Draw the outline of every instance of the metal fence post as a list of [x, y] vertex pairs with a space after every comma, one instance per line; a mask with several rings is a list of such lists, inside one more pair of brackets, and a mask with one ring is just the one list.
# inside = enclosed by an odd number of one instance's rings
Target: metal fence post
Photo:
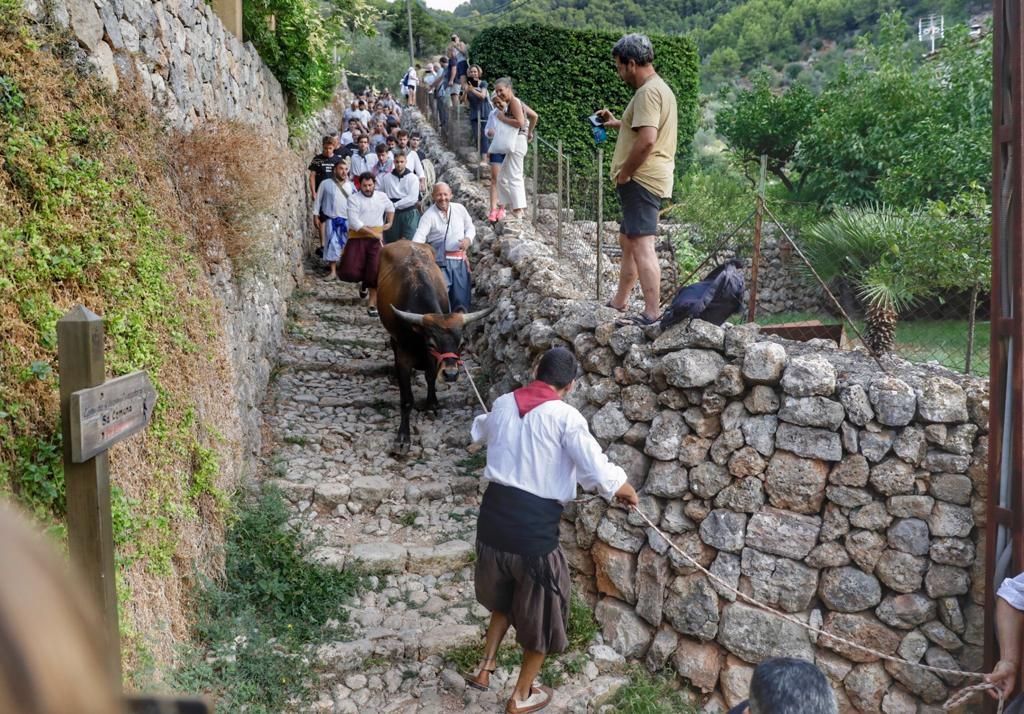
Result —
[[566, 191], [565, 208], [570, 211], [572, 206], [571, 199], [572, 176], [571, 174], [571, 164], [567, 156], [565, 160], [566, 176]]
[[532, 142], [533, 147], [533, 187], [534, 199], [532, 203], [532, 217], [531, 222], [536, 226], [538, 213], [539, 195], [539, 145], [537, 132], [534, 130]]
[[761, 245], [764, 209], [767, 162], [767, 154], [762, 154], [760, 158], [760, 173], [756, 203], [753, 243], [753, 256], [751, 266], [750, 296], [748, 310], [748, 322], [754, 322], [756, 314], [758, 293], [758, 277], [761, 254]]
[[603, 148], [598, 148], [597, 153], [597, 208], [596, 213], [597, 225], [597, 246], [595, 292], [597, 301], [601, 300], [602, 275], [603, 265]]
[[57, 321], [59, 380], [66, 494], [68, 548], [71, 559], [84, 577], [91, 596], [102, 614], [108, 667], [114, 683], [120, 689], [121, 673], [119, 625], [115, 575], [110, 482], [108, 455], [105, 451], [81, 463], [74, 463], [72, 454], [71, 395], [76, 391], [101, 385], [105, 383], [104, 330], [102, 318], [79, 304]]
[[562, 233], [563, 211], [562, 193], [563, 189], [563, 142], [560, 138], [557, 143], [557, 201], [556, 206], [557, 210], [556, 231], [556, 248], [560, 258], [563, 254]]

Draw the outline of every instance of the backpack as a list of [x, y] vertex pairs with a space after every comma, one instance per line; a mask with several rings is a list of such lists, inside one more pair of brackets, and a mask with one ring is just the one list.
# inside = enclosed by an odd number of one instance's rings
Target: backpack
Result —
[[743, 264], [740, 259], [731, 259], [713, 270], [703, 281], [682, 287], [677, 293], [661, 318], [661, 325], [665, 329], [686, 319], [700, 319], [719, 326], [730, 316], [739, 311], [742, 305], [745, 283], [742, 270]]

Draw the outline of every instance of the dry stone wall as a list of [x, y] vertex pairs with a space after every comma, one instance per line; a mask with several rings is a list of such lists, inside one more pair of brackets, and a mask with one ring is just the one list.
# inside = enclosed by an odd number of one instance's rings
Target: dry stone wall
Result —
[[[669, 328], [616, 325], [617, 312], [582, 297], [574, 265], [559, 262], [549, 236], [512, 222], [501, 236], [483, 229], [473, 252], [477, 304], [498, 308], [473, 348], [491, 399], [528, 381], [534, 359], [554, 344], [573, 349], [585, 372], [569, 400], [582, 411], [611, 459], [623, 467], [641, 495], [641, 511], [695, 561], [743, 593], [814, 626], [883, 653], [944, 668], [978, 669], [982, 663], [985, 504], [988, 412], [987, 383], [931, 366], [886, 360], [881, 366], [863, 351], [841, 351], [828, 341], [797, 343], [759, 335], [757, 325], [717, 326], [698, 321]], [[736, 599], [677, 553], [639, 518], [594, 498], [566, 509], [561, 541], [580, 583], [591, 595], [606, 644], [654, 669], [669, 667], [709, 696], [704, 711], [719, 711], [744, 699], [754, 665], [768, 657], [793, 656], [815, 662], [831, 681], [843, 712], [934, 712], [959, 680], [891, 662], [809, 632]], [[419, 125], [439, 173], [479, 221], [486, 210], [485, 194], [424, 127]]]
[[228, 30], [205, 0], [26, 0], [26, 9], [37, 25], [69, 29], [78, 44], [81, 61], [90, 63], [110, 84], [114, 91], [134, 86], [171, 129], [188, 132], [214, 119], [238, 121], [252, 126], [253, 146], [270, 145], [281, 147], [280, 190], [272, 204], [254, 216], [250, 230], [258, 247], [242, 266], [222, 256], [211, 259], [208, 277], [221, 304], [226, 346], [233, 366], [232, 385], [244, 440], [243, 453], [251, 455], [259, 452], [261, 418], [259, 409], [281, 341], [287, 312], [286, 301], [302, 276], [301, 259], [311, 234], [309, 208], [312, 202], [305, 170], [310, 158], [320, 150], [319, 137], [340, 127], [341, 119], [330, 106], [308, 120], [299, 139], [289, 140], [287, 104], [279, 84], [250, 42], [243, 43]]
[[145, 98], [176, 128], [189, 130], [208, 119], [236, 119], [255, 126], [266, 137], [282, 143], [288, 140], [287, 108], [280, 84], [262, 62], [252, 43], [243, 42], [226, 29], [209, 4], [201, 0], [26, 0], [26, 9], [37, 22], [70, 28], [87, 58], [116, 90], [121, 82], [137, 83]]

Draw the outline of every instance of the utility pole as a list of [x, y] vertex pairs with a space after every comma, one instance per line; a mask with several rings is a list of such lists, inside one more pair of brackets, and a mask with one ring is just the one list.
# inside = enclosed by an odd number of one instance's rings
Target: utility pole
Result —
[[407, 17], [409, 41], [409, 45], [410, 67], [415, 66], [415, 57], [411, 8], [412, 0], [406, 0], [407, 10]]

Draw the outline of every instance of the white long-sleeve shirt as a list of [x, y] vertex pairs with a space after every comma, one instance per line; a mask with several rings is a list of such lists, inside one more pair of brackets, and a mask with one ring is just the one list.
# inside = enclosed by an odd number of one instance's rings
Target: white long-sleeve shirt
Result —
[[347, 215], [350, 231], [356, 231], [367, 227], [374, 228], [379, 228], [387, 223], [386, 213], [394, 214], [394, 207], [387, 195], [381, 191], [375, 191], [371, 197], [365, 196], [360, 190], [348, 198]]
[[361, 155], [356, 151], [350, 156], [350, 176], [357, 177], [363, 173], [371, 170], [372, 165], [376, 163], [376, 154], [369, 150], [365, 156]]
[[322, 213], [330, 217], [347, 217], [348, 197], [354, 194], [356, 190], [351, 182], [346, 180], [343, 187], [334, 179], [329, 179], [322, 182], [317, 192], [313, 208], [313, 213], [318, 215]]
[[415, 206], [418, 202], [419, 196], [419, 181], [415, 174], [408, 170], [401, 178], [394, 171], [377, 177], [381, 190], [393, 201], [395, 211]]
[[558, 500], [564, 505], [575, 498], [577, 483], [586, 490], [595, 490], [609, 501], [628, 478], [622, 468], [610, 462], [590, 432], [586, 420], [578, 410], [560, 400], [548, 401], [534, 408], [521, 418], [513, 392], [495, 399], [491, 413], [475, 417], [471, 431], [473, 441], [487, 443], [487, 464], [483, 476], [485, 480], [520, 489], [543, 498]]
[[438, 248], [440, 243], [444, 240], [444, 251], [449, 252], [461, 251], [460, 240], [467, 239], [472, 243], [476, 234], [475, 227], [467, 211], [463, 205], [451, 201], [448, 211], [448, 217], [442, 214], [435, 203], [422, 216], [413, 238], [413, 242], [428, 243]]
[[997, 592], [997, 597], [1003, 599], [1015, 609], [1020, 611], [1024, 611], [1024, 573], [1020, 573], [1016, 577], [1004, 579]]
[[418, 154], [409, 148], [407, 148], [402, 150], [405, 151], [407, 159], [407, 168], [415, 174], [419, 178], [424, 178], [424, 173], [422, 163]]

